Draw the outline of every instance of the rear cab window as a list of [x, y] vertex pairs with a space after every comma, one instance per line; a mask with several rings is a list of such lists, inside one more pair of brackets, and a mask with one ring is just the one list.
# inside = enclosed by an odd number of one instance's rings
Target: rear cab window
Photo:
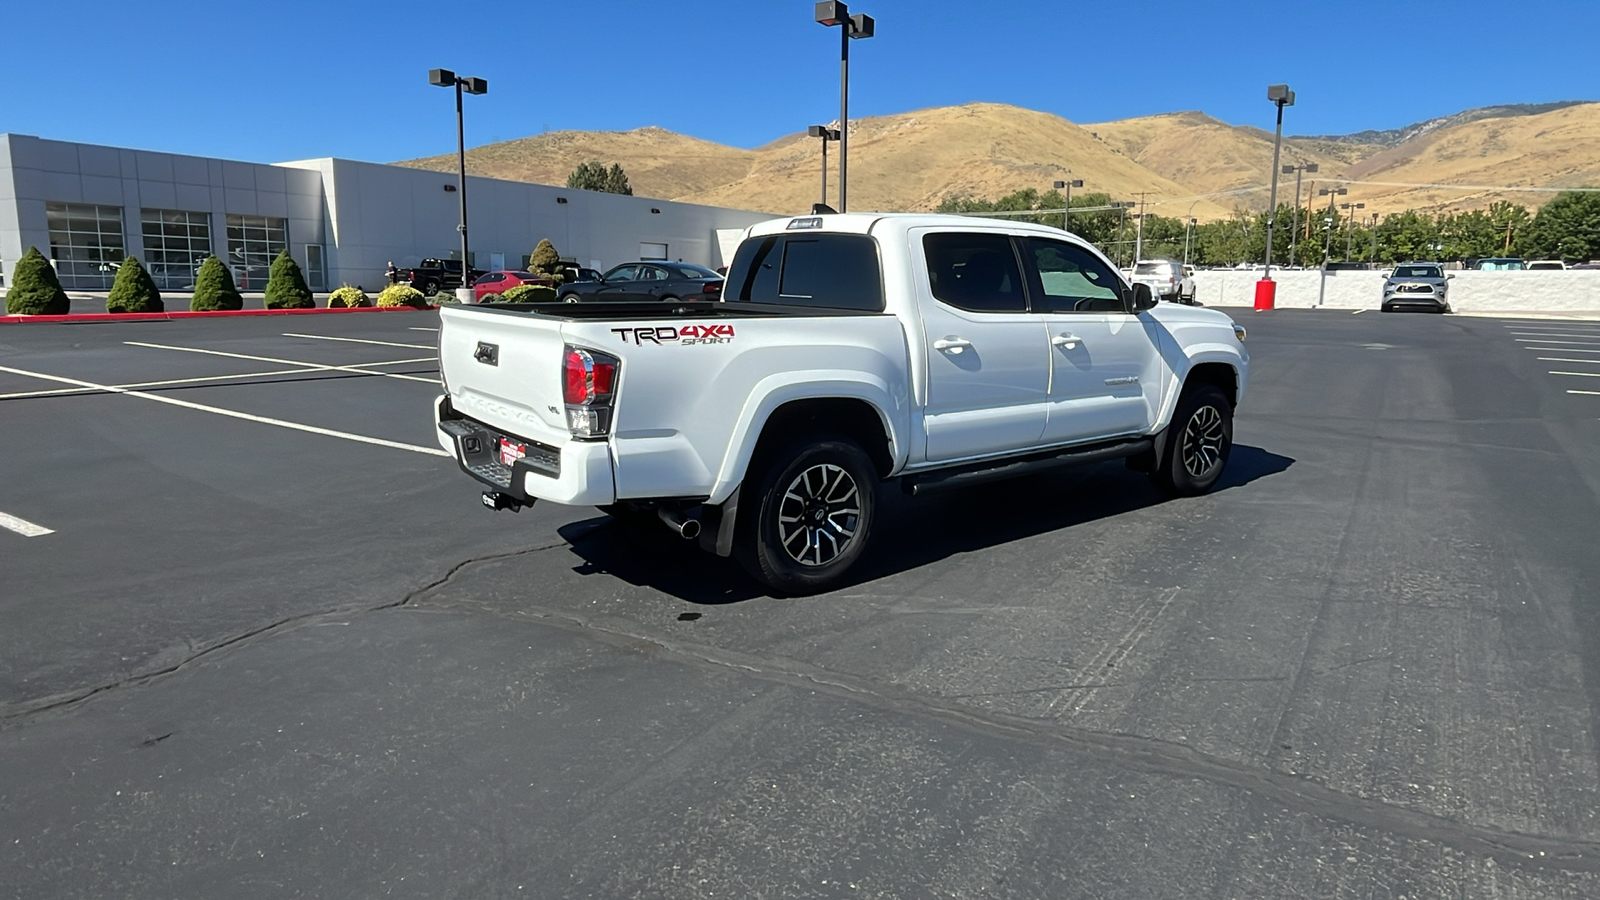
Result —
[[723, 294], [724, 301], [879, 312], [885, 308], [876, 240], [866, 235], [815, 233], [754, 236], [741, 244], [728, 271]]
[[923, 235], [922, 241], [932, 293], [939, 302], [965, 311], [988, 313], [1019, 313], [1027, 311], [1027, 300], [1015, 253], [1008, 234], [941, 232]]

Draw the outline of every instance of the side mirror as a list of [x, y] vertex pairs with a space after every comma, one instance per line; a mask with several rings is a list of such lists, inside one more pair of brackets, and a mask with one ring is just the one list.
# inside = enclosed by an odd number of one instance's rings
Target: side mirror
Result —
[[1140, 281], [1132, 286], [1133, 311], [1137, 312], [1154, 308], [1158, 303], [1149, 285]]

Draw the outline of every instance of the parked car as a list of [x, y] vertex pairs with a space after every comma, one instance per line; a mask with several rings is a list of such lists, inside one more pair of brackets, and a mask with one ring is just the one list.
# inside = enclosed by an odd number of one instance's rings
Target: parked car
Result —
[[1563, 261], [1559, 260], [1534, 260], [1526, 263], [1526, 270], [1565, 270], [1567, 267]]
[[703, 266], [679, 262], [642, 261], [617, 265], [592, 282], [581, 281], [560, 286], [559, 299], [565, 302], [626, 302], [688, 300], [720, 300], [724, 277]]
[[1399, 263], [1383, 284], [1381, 311], [1390, 312], [1400, 309], [1420, 309], [1442, 313], [1451, 312], [1448, 300], [1448, 281], [1455, 276], [1445, 274], [1441, 264], [1432, 262]]
[[[446, 392], [436, 400], [436, 439], [480, 487], [486, 508], [515, 510], [539, 500], [573, 506], [595, 505], [619, 519], [654, 520], [715, 554], [736, 556], [754, 577], [780, 593], [816, 592], [845, 580], [882, 528], [875, 509], [879, 482], [894, 482], [914, 496], [1052, 468], [1120, 458], [1170, 495], [1201, 495], [1216, 485], [1229, 461], [1234, 409], [1247, 393], [1249, 361], [1244, 330], [1223, 313], [1156, 302], [1147, 284], [1128, 284], [1093, 244], [1049, 226], [924, 214], [832, 215], [775, 220], [751, 226], [731, 261], [725, 303], [548, 304], [542, 307], [454, 306], [440, 310], [439, 358]], [[1126, 483], [1114, 488], [1142, 498], [1144, 487]]]
[[1523, 270], [1527, 267], [1523, 259], [1504, 257], [1479, 258], [1474, 265], [1475, 270], [1492, 271], [1506, 271]]
[[1193, 304], [1195, 296], [1195, 286], [1192, 276], [1192, 270], [1175, 260], [1165, 259], [1138, 260], [1132, 271], [1131, 282], [1149, 284], [1153, 294], [1163, 301]]
[[[425, 258], [417, 266], [398, 270], [398, 280], [402, 283], [407, 283], [429, 297], [435, 296], [442, 290], [453, 290], [464, 285], [462, 274], [463, 266], [461, 260], [447, 260], [435, 258]], [[474, 282], [486, 272], [472, 268], [469, 272], [469, 279]]]
[[547, 276], [522, 270], [502, 270], [487, 273], [478, 278], [474, 283], [474, 301], [482, 304], [487, 296], [498, 294], [517, 286], [526, 285], [552, 285], [554, 280]]

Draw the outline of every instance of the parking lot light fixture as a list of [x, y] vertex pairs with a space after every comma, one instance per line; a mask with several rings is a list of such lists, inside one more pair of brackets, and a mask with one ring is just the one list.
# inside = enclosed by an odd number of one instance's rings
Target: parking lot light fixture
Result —
[[1318, 190], [1319, 197], [1325, 195], [1329, 197], [1328, 215], [1325, 219], [1325, 247], [1323, 265], [1325, 271], [1331, 252], [1331, 234], [1335, 219], [1335, 203], [1337, 196], [1348, 195], [1348, 188], [1340, 187], [1335, 189], [1323, 188]]
[[[1083, 187], [1084, 183], [1082, 179], [1070, 179], [1066, 180], [1058, 180], [1053, 183], [1054, 190], [1066, 189], [1064, 207], [1063, 231], [1070, 231], [1070, 211], [1071, 191], [1072, 187]], [[1067, 174], [1071, 174], [1070, 169]]]
[[1301, 192], [1302, 178], [1305, 173], [1316, 174], [1319, 170], [1319, 166], [1315, 163], [1294, 165], [1284, 165], [1281, 170], [1283, 174], [1296, 173], [1295, 199], [1292, 217], [1291, 236], [1291, 244], [1289, 256], [1289, 264], [1294, 266], [1297, 262], [1296, 252], [1299, 229], [1298, 217]]
[[1346, 223], [1347, 237], [1346, 260], [1350, 260], [1352, 251], [1351, 247], [1353, 235], [1353, 226], [1356, 215], [1356, 210], [1360, 210], [1365, 208], [1365, 203], [1342, 203], [1339, 208], [1349, 210]]
[[1285, 84], [1268, 85], [1267, 98], [1276, 106], [1276, 123], [1266, 238], [1265, 265], [1262, 281], [1271, 281], [1274, 226], [1276, 211], [1277, 186], [1281, 155], [1283, 112], [1285, 107], [1295, 105], [1295, 93]]
[[[808, 132], [809, 136], [822, 139], [821, 206], [826, 207], [827, 203], [827, 167], [828, 145], [829, 141], [839, 141], [841, 134], [840, 130], [831, 128], [825, 125], [814, 125], [809, 127]], [[813, 211], [820, 212], [823, 210], [819, 209]]]
[[875, 20], [870, 16], [862, 14], [851, 14], [846, 3], [835, 0], [824, 0], [815, 4], [815, 22], [829, 27], [836, 26], [841, 27], [841, 111], [838, 127], [840, 148], [839, 203], [838, 212], [847, 212], [848, 108], [849, 45], [851, 40], [870, 38], [875, 35]]
[[471, 269], [467, 220], [467, 197], [465, 186], [464, 122], [462, 93], [481, 95], [487, 93], [487, 80], [475, 77], [459, 77], [451, 70], [436, 68], [429, 71], [429, 83], [435, 86], [455, 88], [458, 146], [458, 177], [459, 217], [458, 230], [460, 234], [462, 263], [462, 290], [471, 290]]

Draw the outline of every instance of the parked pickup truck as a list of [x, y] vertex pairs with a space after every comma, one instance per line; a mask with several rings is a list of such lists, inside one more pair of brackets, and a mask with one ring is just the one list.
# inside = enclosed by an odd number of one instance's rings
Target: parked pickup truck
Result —
[[594, 505], [620, 518], [656, 518], [715, 554], [736, 556], [752, 575], [780, 593], [806, 593], [838, 584], [867, 550], [877, 523], [876, 486], [893, 480], [912, 495], [1065, 465], [1121, 458], [1173, 495], [1202, 494], [1215, 484], [1230, 457], [1233, 411], [1246, 392], [1248, 367], [1243, 330], [1218, 311], [1156, 303], [1147, 286], [1127, 284], [1102, 254], [1075, 236], [1044, 226], [931, 215], [836, 214], [776, 220], [750, 227], [729, 269], [722, 303], [447, 306], [440, 311], [440, 356], [445, 392], [436, 403], [437, 439], [483, 486], [486, 507], [513, 510], [540, 499], [567, 505]]
[[453, 290], [461, 287], [466, 283], [474, 282], [486, 272], [476, 269], [470, 269], [470, 282], [463, 282], [461, 261], [432, 258], [424, 258], [417, 266], [398, 270], [398, 280], [419, 290], [429, 297], [433, 297], [442, 290]]

